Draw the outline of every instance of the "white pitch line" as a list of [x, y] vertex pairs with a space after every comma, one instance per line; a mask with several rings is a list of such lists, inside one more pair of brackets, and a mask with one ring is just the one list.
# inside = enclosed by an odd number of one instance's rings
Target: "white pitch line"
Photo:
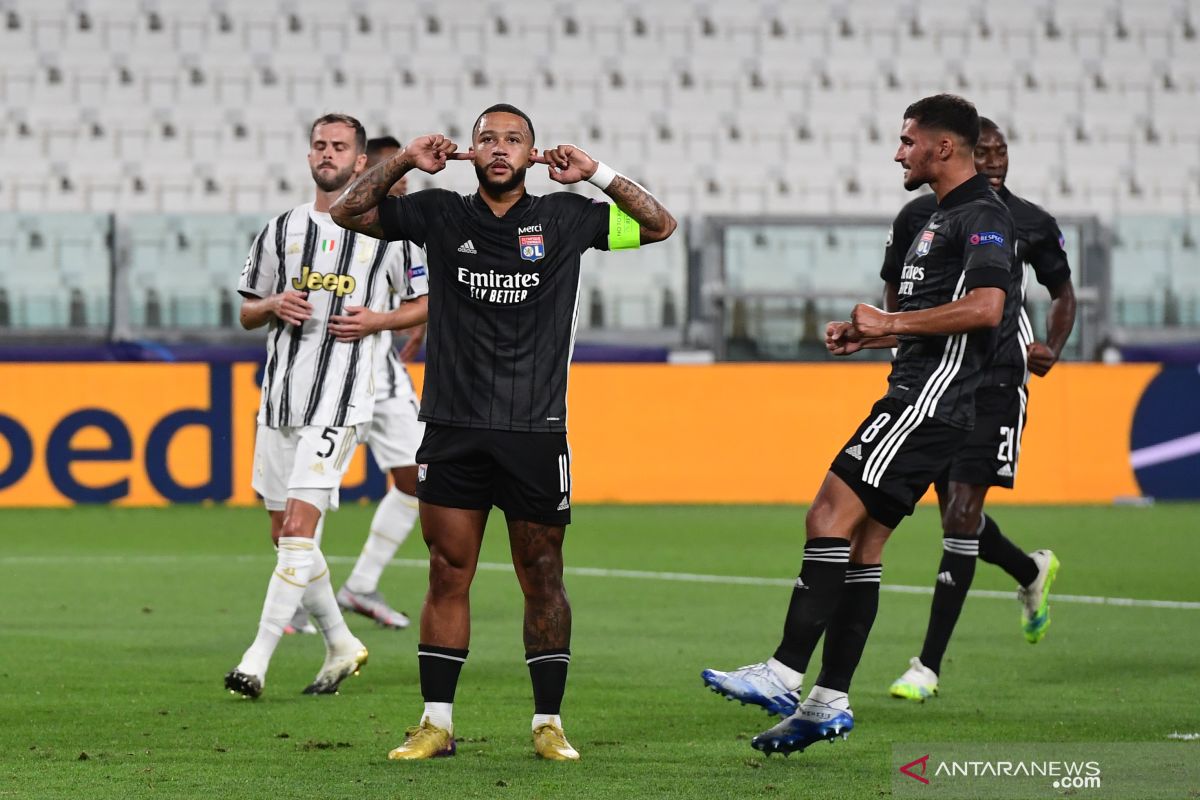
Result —
[[[580, 567], [564, 567], [564, 573], [571, 576], [622, 578], [713, 584], [790, 587], [795, 584], [795, 579], [780, 579], [750, 576], [735, 576]], [[1056, 602], [1111, 606], [1200, 610], [1200, 602], [1074, 595], [1053, 593], [1051, 598]], [[905, 594], [933, 595], [933, 587], [892, 584], [883, 584], [880, 591]], [[970, 596], [1009, 600], [1016, 600], [1016, 591], [971, 590]], [[428, 561], [420, 559], [394, 559], [391, 564], [408, 567], [427, 568]], [[511, 564], [481, 562], [478, 566], [479, 570], [512, 572]], [[357, 557], [326, 557], [330, 563], [355, 563]]]
[[[211, 554], [188, 555], [98, 556], [0, 556], [0, 566], [25, 566], [79, 563], [128, 564], [167, 564], [201, 560], [238, 563], [267, 562], [267, 556], [246, 554], [231, 556]], [[617, 578], [725, 585], [792, 587], [796, 580], [749, 576], [737, 576], [583, 567], [564, 567], [567, 575], [585, 577]], [[1200, 602], [1061, 594], [1053, 593], [1053, 602], [1124, 607], [1200, 610]], [[903, 594], [932, 595], [933, 587], [892, 584], [883, 584], [880, 591]], [[994, 599], [1015, 600], [1015, 591], [978, 590], [970, 591], [970, 596]], [[422, 559], [392, 559], [391, 566], [427, 569], [429, 561]], [[477, 570], [495, 572], [513, 572], [513, 567], [510, 563], [480, 562]], [[358, 558], [351, 556], [326, 556], [327, 562], [334, 564], [354, 564]]]

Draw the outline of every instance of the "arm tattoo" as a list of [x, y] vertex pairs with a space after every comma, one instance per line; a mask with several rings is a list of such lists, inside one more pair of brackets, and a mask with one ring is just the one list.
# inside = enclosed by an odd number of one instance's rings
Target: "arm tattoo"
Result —
[[412, 167], [411, 159], [403, 156], [382, 162], [353, 181], [331, 206], [330, 213], [336, 223], [344, 228], [357, 231], [378, 238], [383, 236], [382, 226], [379, 217], [378, 206], [386, 197], [391, 186]]
[[651, 193], [634, 181], [618, 174], [605, 190], [619, 208], [639, 223], [643, 229], [659, 233], [674, 230], [674, 220], [672, 216], [665, 208]]

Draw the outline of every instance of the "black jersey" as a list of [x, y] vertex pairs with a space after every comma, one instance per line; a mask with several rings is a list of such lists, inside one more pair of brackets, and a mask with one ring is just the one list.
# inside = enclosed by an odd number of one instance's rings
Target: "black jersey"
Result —
[[578, 308], [580, 256], [587, 248], [608, 249], [610, 205], [564, 191], [541, 196], [525, 195], [502, 217], [497, 218], [479, 195], [462, 195], [442, 189], [429, 189], [401, 197], [389, 197], [380, 205], [380, 217], [386, 240], [407, 239], [425, 247], [429, 265], [429, 311], [425, 377], [420, 418], [427, 422], [450, 426], [524, 432], [565, 432], [567, 375], [573, 347]]
[[[1066, 255], [1064, 238], [1053, 216], [1037, 205], [1013, 194], [1004, 186], [998, 194], [1010, 211], [1016, 228], [1018, 269], [1014, 270], [1006, 299], [1003, 319], [997, 331], [996, 350], [981, 382], [982, 386], [1021, 385], [1028, 381], [1027, 348], [1034, 340], [1032, 327], [1024, 303], [1028, 277], [1027, 266], [1032, 266], [1037, 281], [1049, 289], [1055, 289], [1071, 277]], [[898, 214], [889, 233], [881, 274], [884, 281], [899, 285], [904, 258], [912, 242], [938, 207], [933, 193], [916, 198], [905, 205]]]
[[[976, 288], [991, 287], [1009, 291], [1015, 266], [1014, 223], [1008, 208], [990, 188], [985, 177], [977, 174], [947, 194], [912, 239], [897, 278], [900, 311], [915, 311], [948, 304]], [[974, 422], [974, 396], [995, 348], [996, 331], [986, 330], [948, 336], [901, 336], [898, 353], [892, 364], [888, 395], [915, 407], [918, 413], [957, 427], [970, 429]]]

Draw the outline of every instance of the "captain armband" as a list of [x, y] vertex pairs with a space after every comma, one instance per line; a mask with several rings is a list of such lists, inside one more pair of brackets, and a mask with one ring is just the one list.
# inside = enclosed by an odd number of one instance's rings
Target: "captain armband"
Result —
[[640, 224], [614, 204], [609, 204], [608, 250], [636, 249], [640, 247]]

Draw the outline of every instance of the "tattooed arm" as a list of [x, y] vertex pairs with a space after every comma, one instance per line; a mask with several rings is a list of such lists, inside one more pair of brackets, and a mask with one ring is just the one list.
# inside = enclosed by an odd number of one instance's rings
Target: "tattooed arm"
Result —
[[377, 238], [384, 238], [384, 233], [379, 214], [379, 205], [387, 197], [388, 191], [397, 180], [415, 167], [432, 175], [444, 168], [448, 157], [457, 149], [457, 145], [440, 134], [418, 137], [390, 158], [365, 173], [350, 184], [331, 206], [330, 215], [339, 226]]
[[[619, 208], [639, 223], [641, 244], [665, 240], [676, 230], [677, 222], [667, 209], [646, 189], [627, 177], [617, 174], [604, 191]], [[581, 149], [572, 145], [561, 145], [543, 152], [543, 156], [549, 165], [549, 177], [556, 182], [568, 184], [591, 178], [596, 172], [598, 162]]]

